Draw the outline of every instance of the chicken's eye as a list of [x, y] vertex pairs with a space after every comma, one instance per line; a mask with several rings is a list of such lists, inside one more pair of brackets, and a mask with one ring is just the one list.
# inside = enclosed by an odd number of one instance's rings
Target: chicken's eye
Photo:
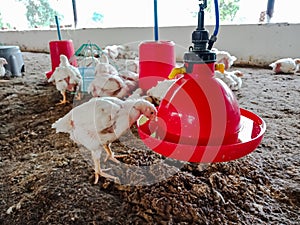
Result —
[[155, 113], [153, 112], [150, 113], [151, 115]]

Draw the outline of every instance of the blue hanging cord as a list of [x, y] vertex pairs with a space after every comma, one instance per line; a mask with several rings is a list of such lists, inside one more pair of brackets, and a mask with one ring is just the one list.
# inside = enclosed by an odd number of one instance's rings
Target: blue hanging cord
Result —
[[213, 35], [216, 36], [217, 36], [217, 35], [219, 31], [219, 11], [218, 0], [214, 0], [215, 10], [215, 14], [216, 22], [215, 29]]
[[215, 10], [215, 17], [216, 21], [215, 28], [213, 34], [210, 38], [208, 45], [208, 49], [211, 50], [214, 43], [217, 39], [217, 35], [219, 31], [219, 11], [218, 0], [214, 0]]

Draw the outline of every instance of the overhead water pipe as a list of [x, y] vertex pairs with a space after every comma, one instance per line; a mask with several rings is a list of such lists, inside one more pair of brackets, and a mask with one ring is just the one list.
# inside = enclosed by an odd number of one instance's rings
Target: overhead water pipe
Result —
[[[190, 74], [193, 70], [194, 64], [201, 64], [205, 63], [210, 65], [213, 71], [213, 64], [216, 60], [216, 54], [209, 49], [208, 46], [209, 40], [210, 42], [210, 46], [211, 48], [213, 44], [216, 39], [216, 35], [212, 35], [211, 41], [209, 38], [209, 32], [205, 29], [204, 24], [204, 10], [207, 6], [207, 0], [201, 0], [203, 1], [198, 0], [200, 1], [199, 7], [198, 18], [198, 24], [196, 29], [192, 34], [192, 43], [195, 45], [189, 47], [189, 52], [185, 52], [183, 59], [185, 63], [186, 72]], [[219, 33], [218, 32], [218, 23], [215, 30], [215, 34]]]
[[55, 15], [55, 18], [57, 30], [58, 39], [61, 40], [62, 40], [60, 29], [60, 25], [59, 20], [57, 15]]
[[76, 0], [72, 0], [73, 14], [74, 22], [74, 26], [76, 29], [77, 25], [77, 21], [78, 21], [77, 17], [77, 13]]
[[275, 0], [268, 0], [267, 7], [266, 16], [267, 14], [267, 22], [269, 23], [272, 17], [273, 17], [274, 9]]
[[157, 0], [154, 0], [154, 35], [155, 41], [158, 41], [158, 20], [157, 5]]
[[211, 50], [213, 46], [214, 42], [216, 42], [218, 33], [219, 31], [219, 11], [218, 0], [214, 0], [215, 12], [215, 16], [216, 22], [214, 31], [210, 38], [210, 39], [208, 43], [208, 49]]

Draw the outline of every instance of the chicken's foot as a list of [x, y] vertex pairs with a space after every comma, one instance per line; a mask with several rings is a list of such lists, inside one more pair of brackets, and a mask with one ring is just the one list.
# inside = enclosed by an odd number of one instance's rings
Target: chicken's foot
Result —
[[99, 180], [99, 178], [100, 176], [110, 179], [114, 180], [114, 182], [118, 182], [119, 184], [119, 178], [108, 174], [102, 171], [98, 172], [95, 172], [95, 179], [94, 184], [97, 184]]
[[115, 182], [119, 182], [119, 178], [108, 174], [102, 171], [100, 167], [100, 156], [99, 158], [96, 154], [92, 154], [94, 163], [95, 177], [94, 185], [98, 183], [99, 179], [100, 176], [110, 179], [114, 180]]
[[59, 105], [68, 103], [68, 101], [66, 99], [66, 94], [63, 90], [61, 93], [61, 94], [63, 97], [63, 99], [58, 103], [55, 105]]
[[77, 92], [75, 96], [75, 100], [79, 100], [78, 101], [82, 99], [82, 97], [81, 92]]
[[109, 146], [110, 145], [103, 145], [103, 147], [107, 153], [107, 155], [104, 161], [105, 161], [105, 162], [109, 159], [116, 163], [120, 163], [121, 162], [116, 159], [117, 158], [121, 158], [127, 156], [125, 155], [114, 155], [114, 154], [111, 150]]

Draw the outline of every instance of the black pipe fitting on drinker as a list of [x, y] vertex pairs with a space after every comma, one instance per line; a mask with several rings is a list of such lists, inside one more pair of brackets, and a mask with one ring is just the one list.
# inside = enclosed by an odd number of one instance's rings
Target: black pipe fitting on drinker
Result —
[[207, 0], [203, 0], [199, 5], [198, 20], [198, 25], [195, 31], [193, 31], [192, 36], [192, 43], [195, 45], [189, 47], [189, 52], [185, 53], [184, 55], [184, 59], [185, 65], [188, 64], [187, 68], [186, 68], [188, 73], [191, 72], [194, 64], [212, 63], [216, 61], [216, 54], [208, 49], [209, 36], [209, 32], [205, 29], [204, 24], [204, 10], [207, 6]]
[[204, 28], [204, 10], [207, 6], [206, 7], [206, 2], [205, 0], [205, 4], [201, 4], [199, 5], [198, 20], [198, 26], [194, 32], [192, 34], [192, 43], [194, 44], [194, 48], [193, 51], [198, 52], [205, 51], [207, 48], [207, 44], [209, 39], [209, 35], [208, 31]]

